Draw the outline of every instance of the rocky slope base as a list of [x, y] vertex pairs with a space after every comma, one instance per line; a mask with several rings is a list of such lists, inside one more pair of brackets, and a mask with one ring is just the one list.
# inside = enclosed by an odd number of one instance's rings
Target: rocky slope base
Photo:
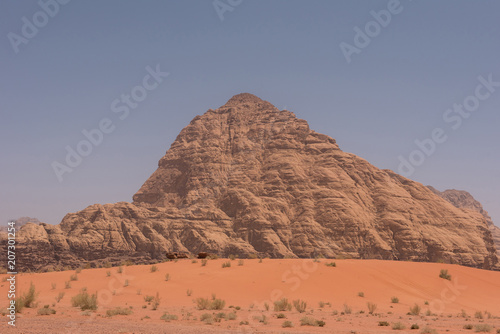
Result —
[[421, 261], [442, 261], [489, 269], [498, 262], [491, 232], [484, 216], [477, 212], [459, 209], [424, 186], [388, 170], [380, 170], [357, 156], [341, 151], [333, 138], [311, 131], [306, 121], [285, 110], [281, 110], [253, 95], [244, 93], [234, 96], [223, 106], [196, 117], [181, 132], [158, 164], [158, 168], [133, 197], [133, 203], [97, 204], [75, 213], [67, 214], [58, 226], [27, 224], [19, 234], [21, 265], [31, 269], [60, 265], [76, 266], [83, 262], [98, 262], [129, 257], [136, 263], [165, 258], [165, 253], [174, 251], [195, 253], [204, 251], [224, 256], [235, 254], [244, 257], [250, 254], [273, 257], [342, 257]]

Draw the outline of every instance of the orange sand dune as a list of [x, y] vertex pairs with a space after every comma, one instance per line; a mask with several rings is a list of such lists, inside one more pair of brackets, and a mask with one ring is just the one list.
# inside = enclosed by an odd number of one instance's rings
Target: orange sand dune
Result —
[[[393, 332], [392, 328], [378, 326], [378, 321], [401, 322], [408, 328], [415, 323], [422, 328], [427, 325], [441, 333], [448, 329], [453, 333], [472, 332], [462, 328], [466, 324], [489, 324], [495, 333], [500, 324], [500, 273], [447, 264], [401, 262], [370, 260], [322, 260], [318, 263], [311, 260], [285, 259], [244, 260], [240, 267], [237, 260], [231, 261], [231, 268], [221, 268], [226, 259], [209, 260], [206, 266], [185, 259], [157, 264], [158, 272], [151, 272], [151, 265], [124, 266], [120, 275], [117, 268], [85, 269], [78, 273], [78, 281], [71, 281], [71, 289], [65, 289], [65, 283], [75, 271], [28, 274], [18, 275], [18, 295], [27, 289], [32, 281], [38, 292], [38, 307], [55, 304], [56, 315], [38, 316], [35, 309], [24, 309], [17, 321], [17, 329], [25, 333], [53, 333], [57, 332], [78, 333], [160, 333], [259, 332], [287, 332], [350, 333], [351, 329], [358, 333]], [[99, 309], [90, 316], [84, 316], [79, 309], [71, 306], [71, 298], [85, 286], [90, 293], [98, 293]], [[300, 314], [296, 311], [273, 312], [273, 301], [287, 296], [288, 300], [303, 299], [308, 305], [305, 313]], [[212, 294], [227, 302], [223, 311], [198, 311], [193, 300], [199, 297], [211, 298]], [[204, 313], [234, 312], [229, 306], [240, 306], [236, 320], [224, 320], [208, 326], [198, 319]], [[117, 307], [132, 307], [133, 315], [105, 318], [106, 311]], [[300, 326], [300, 319], [306, 315], [326, 322], [325, 327]], [[145, 295], [154, 295], [158, 292], [162, 300], [157, 311], [144, 301]], [[7, 283], [2, 281], [0, 291], [2, 308], [7, 306]], [[416, 303], [423, 309], [419, 316], [406, 315], [409, 310]], [[177, 315], [178, 319], [167, 323], [159, 319], [166, 312]], [[491, 318], [479, 319], [473, 318], [476, 311], [491, 312]], [[451, 281], [439, 278], [440, 269], [448, 269]], [[367, 302], [377, 304], [375, 315], [368, 315]], [[14, 332], [2, 317], [1, 332]], [[294, 328], [282, 328], [282, 323], [288, 319], [294, 324]], [[57, 304], [54, 298], [62, 291], [66, 296]], [[342, 314], [345, 304], [352, 308], [352, 314]], [[266, 315], [266, 324], [254, 319]], [[287, 319], [277, 319], [277, 313], [284, 313]], [[457, 315], [463, 310], [467, 313], [468, 319]], [[390, 303], [393, 296], [399, 298], [399, 303]], [[331, 303], [320, 309], [319, 302]], [[337, 267], [325, 266], [334, 261]], [[187, 289], [192, 290], [192, 296], [187, 295]], [[170, 280], [164, 279], [168, 273]], [[266, 303], [271, 307], [266, 311]], [[358, 296], [361, 291], [365, 297]], [[248, 321], [248, 325], [239, 322]]]

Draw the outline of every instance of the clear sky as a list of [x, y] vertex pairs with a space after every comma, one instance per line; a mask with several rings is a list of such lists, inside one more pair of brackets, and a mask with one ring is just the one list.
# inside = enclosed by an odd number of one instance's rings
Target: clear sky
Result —
[[[500, 1], [429, 1], [392, 0], [370, 1], [218, 0], [218, 13], [212, 1], [73, 1], [55, 6], [53, 0], [43, 0], [45, 11], [37, 1], [0, 1], [0, 141], [2, 156], [0, 163], [0, 222], [27, 215], [52, 224], [59, 223], [66, 213], [80, 210], [91, 204], [128, 201], [155, 169], [160, 159], [183, 127], [195, 116], [222, 105], [235, 93], [250, 92], [308, 121], [312, 129], [335, 138], [343, 150], [357, 154], [378, 167], [398, 171], [401, 157], [407, 159], [418, 147], [414, 141], [430, 138], [435, 129], [442, 129], [427, 148], [431, 154], [414, 153], [412, 159], [419, 163], [410, 178], [441, 190], [451, 188], [467, 190], [480, 201], [500, 226], [499, 126], [500, 122], [500, 69]], [[64, 165], [68, 146], [74, 149], [85, 137], [81, 131], [98, 128], [104, 118], [104, 129], [113, 128], [71, 172], [64, 173], [60, 183], [53, 169], [54, 160]], [[133, 92], [139, 102], [129, 108], [120, 98]], [[467, 102], [471, 112], [446, 110]], [[146, 77], [150, 71], [168, 72], [169, 76]], [[481, 86], [480, 76], [491, 84]]]

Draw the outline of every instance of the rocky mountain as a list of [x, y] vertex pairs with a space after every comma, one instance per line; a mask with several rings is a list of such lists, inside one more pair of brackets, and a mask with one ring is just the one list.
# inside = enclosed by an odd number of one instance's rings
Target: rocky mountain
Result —
[[380, 170], [361, 158], [342, 151], [331, 137], [311, 130], [308, 123], [286, 110], [281, 110], [251, 94], [234, 95], [224, 106], [195, 117], [180, 133], [158, 164], [158, 168], [133, 197], [133, 203], [95, 204], [75, 213], [67, 214], [58, 226], [28, 224], [20, 231], [21, 265], [33, 269], [59, 265], [75, 266], [83, 262], [117, 261], [128, 257], [139, 263], [164, 258], [166, 252], [209, 252], [225, 256], [233, 254], [245, 257], [251, 254], [274, 257], [342, 257], [421, 261], [443, 261], [490, 269], [498, 262], [491, 232], [484, 216], [477, 212], [459, 209], [424, 186], [388, 170]]
[[465, 191], [451, 189], [441, 192], [437, 190], [431, 186], [426, 186], [432, 191], [439, 196], [445, 199], [458, 208], [466, 209], [475, 211], [480, 213], [486, 220], [492, 234], [498, 257], [500, 258], [500, 228], [494, 224], [492, 220], [487, 211], [483, 208], [482, 204], [475, 199], [471, 194]]

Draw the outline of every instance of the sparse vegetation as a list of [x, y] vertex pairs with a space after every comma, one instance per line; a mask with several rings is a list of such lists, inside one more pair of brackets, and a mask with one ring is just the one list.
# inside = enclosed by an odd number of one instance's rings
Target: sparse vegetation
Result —
[[288, 300], [287, 298], [283, 298], [277, 301], [274, 301], [274, 311], [276, 312], [291, 311], [292, 309], [292, 304], [288, 302]]
[[187, 289], [186, 294], [187, 292], [187, 296], [191, 296], [193, 291], [191, 289]]
[[154, 298], [154, 296], [147, 295], [145, 296], [144, 297], [144, 301], [148, 303], [152, 302]]
[[268, 318], [264, 315], [259, 315], [261, 316], [255, 316], [252, 318], [260, 323], [267, 324], [268, 324], [267, 319]]
[[110, 271], [106, 271], [106, 276], [109, 277], [111, 276], [111, 272]]
[[153, 273], [158, 271], [158, 267], [156, 265], [152, 265], [150, 268], [150, 272]]
[[367, 304], [367, 309], [368, 307], [369, 314], [373, 314], [376, 309], [377, 309], [377, 305], [373, 303], [369, 302]]
[[232, 261], [234, 261], [236, 258], [237, 257], [233, 254], [230, 254], [228, 258]]
[[117, 270], [117, 273], [121, 274], [122, 272], [123, 274], [123, 267], [121, 266], [119, 266]]
[[129, 285], [129, 281], [127, 278], [124, 283], [124, 287], [128, 287]]
[[285, 314], [281, 313], [280, 313], [275, 316], [279, 319], [284, 318], [286, 318]]
[[418, 324], [412, 324], [410, 328], [411, 329], [419, 329], [420, 328]]
[[287, 320], [288, 321], [284, 321], [282, 325], [282, 328], [291, 328], [293, 327], [293, 323], [292, 322]]
[[463, 330], [464, 329], [470, 330], [473, 329], [473, 325], [471, 324], [467, 324], [463, 326]]
[[487, 324], [479, 324], [474, 326], [474, 332], [491, 332], [493, 329], [491, 325]]
[[399, 303], [399, 298], [397, 297], [393, 297], [395, 296], [391, 297], [391, 303]]
[[389, 326], [390, 324], [386, 321], [379, 321], [378, 326]]
[[336, 267], [336, 263], [334, 262], [328, 262], [330, 263], [325, 263], [326, 266], [331, 267]]
[[72, 298], [71, 301], [73, 307], [80, 307], [81, 311], [88, 310], [96, 310], [97, 308], [97, 294], [95, 294], [89, 295], [87, 291], [82, 291], [77, 295]]
[[49, 305], [46, 305], [42, 308], [38, 309], [37, 314], [40, 315], [49, 315], [56, 314], [56, 311], [54, 309], [50, 308], [49, 309]]
[[244, 261], [245, 260], [241, 259], [239, 260], [238, 261], [238, 266], [243, 266], [244, 265]]
[[55, 297], [56, 302], [58, 303], [62, 300], [65, 295], [65, 292], [61, 292], [58, 294], [59, 295]]
[[173, 320], [178, 320], [178, 316], [176, 315], [165, 313], [159, 318], [164, 321], [169, 322]]
[[194, 264], [197, 263], [199, 262], [195, 259], [194, 259], [190, 262]]
[[200, 297], [195, 300], [197, 307], [198, 310], [222, 310], [225, 306], [225, 301], [220, 299], [215, 298], [211, 300], [207, 298], [202, 298]]
[[295, 300], [294, 299], [293, 304], [296, 310], [300, 313], [301, 313], [305, 312], [307, 305], [307, 303], [305, 301], [301, 300]]
[[51, 283], [51, 288], [52, 290], [56, 289], [56, 283]]
[[16, 306], [15, 304], [16, 309], [15, 312], [18, 313], [25, 307], [27, 308], [31, 308], [36, 307], [36, 305], [35, 301], [38, 295], [38, 293], [36, 293], [36, 289], [33, 283], [31, 281], [29, 290], [18, 299], [16, 301]]
[[439, 277], [444, 279], [451, 280], [451, 275], [448, 274], [448, 270], [446, 269], [441, 269], [440, 272]]
[[129, 308], [116, 307], [116, 308], [109, 310], [106, 311], [106, 316], [111, 317], [111, 316], [120, 315], [129, 315], [133, 313], [133, 311]]
[[82, 269], [80, 266], [79, 269], [78, 267], [75, 271], [77, 275], [78, 274], [81, 273]]
[[225, 262], [222, 263], [222, 268], [226, 268], [231, 267], [231, 262], [229, 261]]
[[70, 281], [77, 281], [78, 279], [78, 278], [77, 274], [74, 274], [70, 276]]
[[414, 306], [410, 308], [409, 314], [412, 315], [419, 315], [421, 310], [421, 307], [417, 304], [414, 305]]
[[311, 317], [304, 317], [300, 319], [300, 322], [301, 326], [310, 326], [323, 327], [325, 326], [325, 322], [321, 320], [317, 320]]
[[227, 322], [228, 321], [231, 320], [235, 320], [237, 317], [236, 313], [232, 312], [230, 313], [228, 313], [225, 318]]
[[399, 322], [395, 322], [397, 323], [393, 323], [392, 328], [394, 330], [402, 330], [406, 328], [406, 327], [403, 323]]
[[208, 260], [206, 259], [202, 259], [201, 262], [201, 266], [206, 266], [208, 262]]
[[424, 327], [420, 333], [423, 334], [438, 334], [438, 332], [434, 329], [431, 328], [427, 326], [425, 327]]
[[157, 310], [158, 306], [160, 305], [161, 299], [158, 292], [157, 292], [155, 297], [153, 298], [152, 303], [152, 310]]
[[141, 289], [137, 289], [137, 295], [141, 295], [142, 294], [142, 290]]
[[65, 284], [65, 289], [70, 289], [71, 287], [71, 282], [70, 281], [66, 281]]
[[165, 276], [165, 281], [169, 281], [170, 279], [170, 275], [168, 272]]
[[483, 319], [483, 313], [480, 311], [476, 311], [475, 314], [475, 318], [479, 319]]
[[344, 313], [346, 314], [350, 314], [352, 313], [352, 309], [349, 305], [345, 304], [343, 305], [344, 307]]
[[360, 297], [364, 297], [364, 292], [358, 292], [358, 296]]
[[202, 321], [206, 323], [207, 324], [212, 324], [214, 321], [213, 315], [209, 313], [205, 313], [200, 316], [200, 321]]

